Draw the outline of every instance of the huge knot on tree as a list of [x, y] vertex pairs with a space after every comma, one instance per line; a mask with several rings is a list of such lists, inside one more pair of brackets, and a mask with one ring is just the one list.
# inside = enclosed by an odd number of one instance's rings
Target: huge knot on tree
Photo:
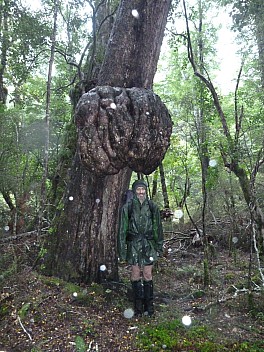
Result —
[[75, 121], [77, 126], [78, 136], [78, 153], [83, 164], [91, 171], [99, 175], [109, 175], [118, 173], [121, 168], [128, 167], [134, 171], [149, 174], [155, 170], [161, 162], [169, 146], [172, 127], [172, 123], [170, 115], [166, 107], [159, 97], [150, 90], [138, 88], [125, 88], [106, 86], [99, 86], [82, 95], [76, 107]]

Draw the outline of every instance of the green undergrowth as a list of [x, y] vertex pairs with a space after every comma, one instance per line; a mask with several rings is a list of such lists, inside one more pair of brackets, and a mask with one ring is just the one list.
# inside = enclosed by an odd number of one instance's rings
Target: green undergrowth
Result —
[[251, 343], [246, 341], [242, 342], [234, 342], [227, 340], [219, 339], [216, 334], [211, 331], [208, 327], [196, 325], [193, 325], [185, 328], [179, 320], [176, 319], [169, 322], [163, 322], [156, 325], [152, 325], [143, 326], [140, 333], [137, 336], [137, 346], [143, 351], [149, 351], [153, 352], [158, 351], [177, 351], [200, 352], [264, 352], [264, 342]]

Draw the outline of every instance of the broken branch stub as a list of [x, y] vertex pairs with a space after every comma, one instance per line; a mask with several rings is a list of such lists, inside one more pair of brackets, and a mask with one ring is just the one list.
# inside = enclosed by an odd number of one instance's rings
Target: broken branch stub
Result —
[[75, 121], [77, 126], [78, 136], [78, 150], [81, 161], [89, 170], [99, 175], [108, 175], [118, 173], [121, 168], [128, 167], [134, 171], [149, 174], [156, 169], [164, 157], [169, 146], [172, 127], [172, 123], [170, 115], [166, 107], [162, 102], [160, 98], [150, 90], [138, 88], [123, 88], [107, 86], [99, 86], [84, 94], [79, 101], [76, 108]]

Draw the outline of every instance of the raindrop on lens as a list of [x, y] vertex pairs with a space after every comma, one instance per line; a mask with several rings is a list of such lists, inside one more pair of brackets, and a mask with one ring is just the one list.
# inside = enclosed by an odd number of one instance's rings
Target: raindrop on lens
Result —
[[73, 200], [73, 196], [69, 196], [69, 200], [72, 201]]
[[116, 109], [116, 104], [115, 103], [111, 103], [110, 106], [112, 109]]
[[137, 10], [135, 9], [132, 10], [132, 15], [133, 17], [138, 19], [139, 18], [139, 14]]
[[129, 308], [125, 310], [123, 314], [125, 318], [130, 319], [134, 316], [134, 312], [133, 309]]
[[183, 216], [183, 211], [180, 209], [179, 209], [174, 212], [174, 216], [178, 219], [182, 218]]
[[100, 267], [100, 271], [105, 271], [106, 270], [106, 266], [105, 265], [101, 265]]
[[188, 326], [190, 326], [192, 322], [191, 317], [186, 315], [187, 316], [183, 316], [182, 319], [182, 321], [183, 325]]
[[213, 159], [209, 161], [209, 166], [214, 167], [217, 165], [217, 161]]

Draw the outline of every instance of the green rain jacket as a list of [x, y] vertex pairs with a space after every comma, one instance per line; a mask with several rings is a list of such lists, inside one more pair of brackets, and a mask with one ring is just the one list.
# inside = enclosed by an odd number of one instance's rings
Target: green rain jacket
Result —
[[131, 265], [148, 265], [152, 264], [156, 261], [158, 256], [157, 253], [161, 254], [163, 250], [163, 231], [161, 221], [159, 208], [151, 200], [145, 199], [142, 205], [135, 195], [134, 198], [127, 202], [122, 208], [120, 218], [118, 238], [118, 252], [120, 261], [125, 261]]

